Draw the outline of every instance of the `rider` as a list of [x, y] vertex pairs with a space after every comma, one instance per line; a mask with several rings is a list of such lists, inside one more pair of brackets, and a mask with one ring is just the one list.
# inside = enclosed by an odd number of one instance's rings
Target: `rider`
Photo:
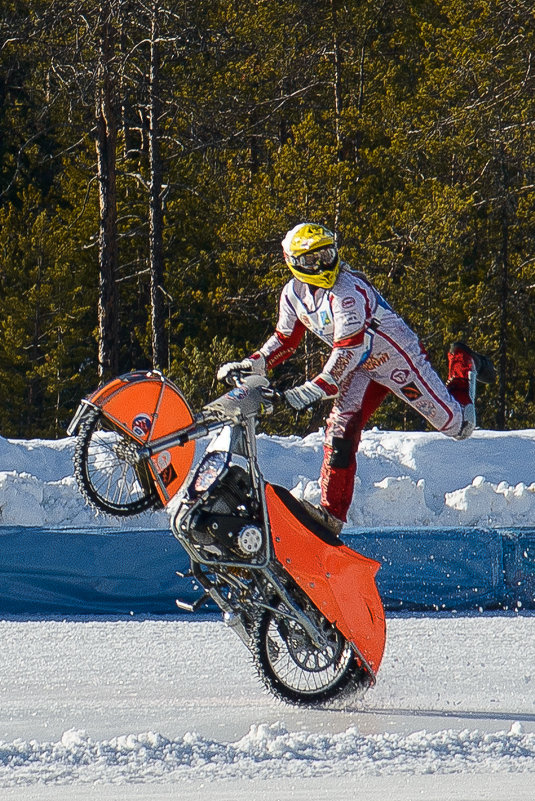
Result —
[[233, 369], [262, 374], [293, 355], [307, 328], [333, 348], [322, 371], [312, 379], [285, 392], [285, 399], [294, 408], [300, 410], [318, 401], [335, 400], [326, 425], [321, 476], [321, 507], [307, 505], [309, 511], [335, 534], [339, 534], [351, 503], [356, 469], [356, 455], [364, 425], [390, 391], [415, 409], [436, 429], [453, 438], [464, 439], [472, 435], [476, 422], [474, 404], [477, 379], [487, 384], [495, 379], [494, 367], [488, 358], [474, 352], [462, 342], [454, 342], [448, 354], [449, 374], [445, 385], [432, 367], [418, 337], [393, 310], [363, 273], [354, 271], [340, 259], [332, 231], [320, 224], [300, 223], [288, 232], [282, 242], [284, 258], [293, 276], [283, 289], [280, 297], [279, 318], [275, 332], [260, 349], [241, 362], [230, 362], [220, 367], [216, 378], [223, 380]]

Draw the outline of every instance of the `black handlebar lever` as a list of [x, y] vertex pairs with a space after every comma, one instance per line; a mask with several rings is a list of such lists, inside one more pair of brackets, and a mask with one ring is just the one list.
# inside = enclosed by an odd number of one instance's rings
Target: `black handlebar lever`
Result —
[[273, 404], [277, 404], [281, 403], [285, 401], [285, 397], [283, 392], [279, 390], [272, 387], [262, 389], [262, 395]]
[[229, 372], [224, 378], [224, 382], [231, 386], [239, 386], [243, 381], [243, 379], [253, 374], [251, 369], [247, 370], [242, 368], [238, 368]]

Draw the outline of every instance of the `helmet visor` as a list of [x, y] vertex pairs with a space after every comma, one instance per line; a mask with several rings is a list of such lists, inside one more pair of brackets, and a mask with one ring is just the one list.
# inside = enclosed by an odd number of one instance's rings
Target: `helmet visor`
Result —
[[333, 246], [322, 248], [316, 251], [303, 254], [297, 257], [287, 254], [287, 258], [291, 265], [303, 273], [313, 275], [320, 273], [326, 269], [329, 269], [334, 263], [336, 259], [336, 248]]

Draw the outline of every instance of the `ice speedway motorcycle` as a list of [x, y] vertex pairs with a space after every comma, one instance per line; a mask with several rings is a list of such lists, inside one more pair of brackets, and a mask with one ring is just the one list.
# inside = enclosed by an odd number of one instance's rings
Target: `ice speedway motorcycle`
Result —
[[[305, 506], [285, 488], [265, 481], [258, 466], [256, 435], [258, 418], [284, 397], [264, 377], [233, 373], [231, 389], [193, 415], [179, 388], [158, 371], [136, 371], [112, 380], [81, 401], [67, 432], [75, 437], [74, 473], [84, 498], [97, 508], [112, 515], [132, 515], [169, 504], [174, 497], [171, 530], [190, 558], [189, 574], [202, 593], [193, 604], [177, 600], [180, 609], [194, 611], [207, 602], [218, 605], [225, 620], [244, 642], [267, 689], [289, 703], [313, 704], [351, 693], [360, 693], [375, 682], [385, 646], [385, 617], [374, 578], [380, 564], [353, 551], [309, 515]], [[197, 463], [194, 451], [199, 440], [209, 443]]]

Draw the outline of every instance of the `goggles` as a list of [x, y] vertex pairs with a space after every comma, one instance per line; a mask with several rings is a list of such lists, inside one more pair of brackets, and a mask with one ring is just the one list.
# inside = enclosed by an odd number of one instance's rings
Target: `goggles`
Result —
[[313, 275], [320, 273], [332, 266], [336, 259], [337, 250], [333, 245], [329, 247], [325, 247], [315, 251], [303, 254], [296, 257], [286, 253], [286, 258], [290, 265], [303, 273]]

